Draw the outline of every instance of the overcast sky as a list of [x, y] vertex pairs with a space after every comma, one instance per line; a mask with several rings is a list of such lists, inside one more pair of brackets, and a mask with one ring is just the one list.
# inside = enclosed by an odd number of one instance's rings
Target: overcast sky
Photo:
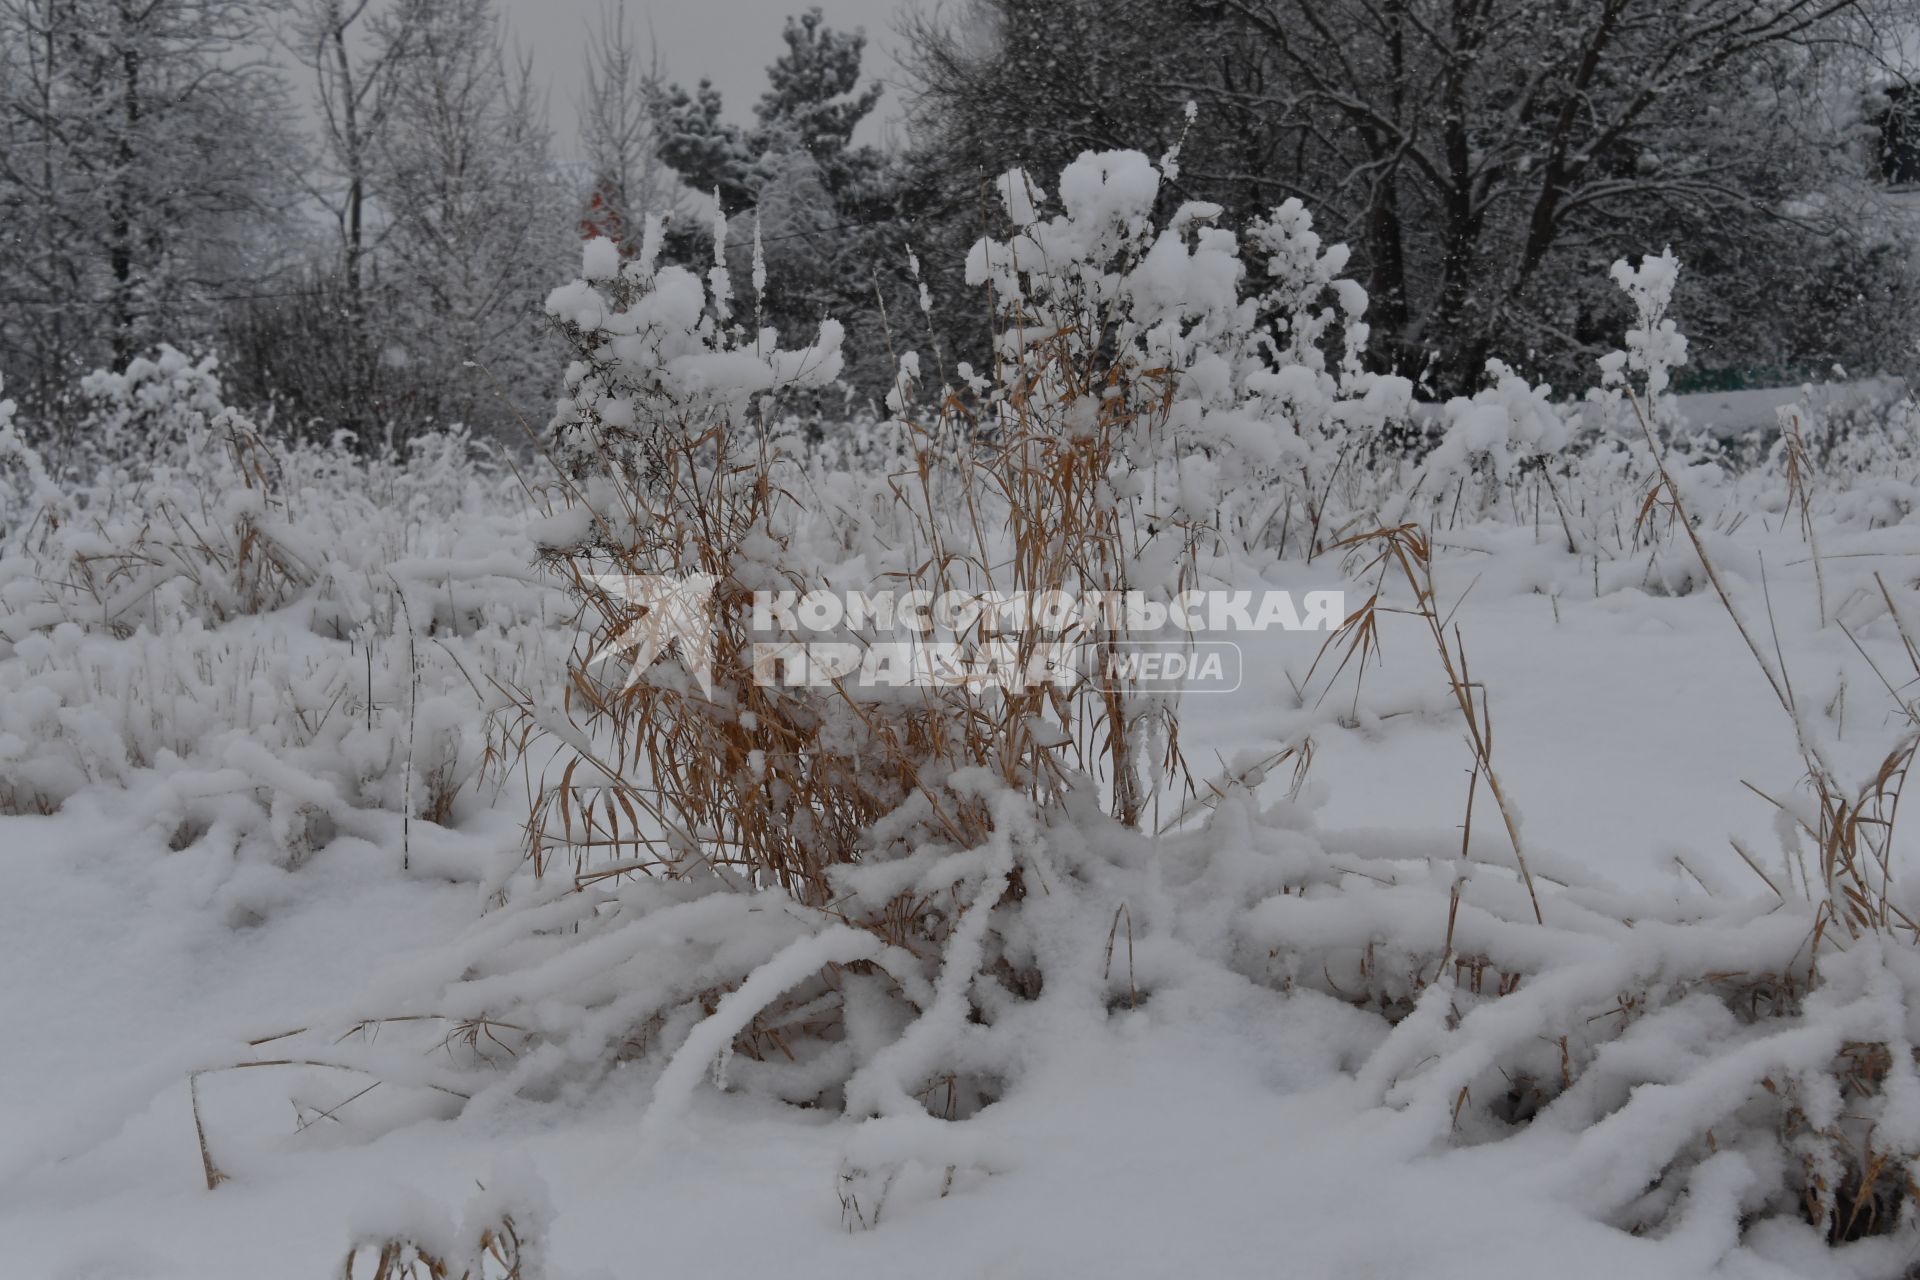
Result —
[[[818, 3], [830, 28], [864, 27], [870, 39], [863, 66], [868, 75], [888, 79], [898, 74], [891, 56], [895, 13], [922, 0], [623, 0], [629, 26], [643, 42], [650, 24], [668, 79], [690, 87], [706, 76], [721, 89], [729, 116], [743, 123], [751, 120], [751, 107], [765, 87], [764, 68], [781, 53], [783, 19]], [[539, 71], [551, 88], [550, 109], [556, 144], [563, 156], [570, 156], [583, 49], [607, 5], [622, 0], [499, 0], [501, 11], [519, 45], [533, 56]], [[875, 116], [898, 118], [898, 95], [890, 88]], [[862, 141], [878, 141], [880, 129], [870, 126], [860, 134]]]

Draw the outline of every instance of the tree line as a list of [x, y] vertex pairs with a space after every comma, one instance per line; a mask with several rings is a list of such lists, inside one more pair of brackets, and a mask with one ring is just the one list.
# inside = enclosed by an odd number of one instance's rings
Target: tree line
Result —
[[1046, 175], [1089, 148], [1180, 154], [1166, 199], [1213, 202], [1224, 225], [1242, 226], [1289, 197], [1302, 198], [1369, 288], [1373, 358], [1444, 394], [1472, 388], [1492, 352], [1562, 386], [1580, 386], [1622, 323], [1603, 265], [1672, 243], [1690, 264], [1681, 305], [1702, 366], [1731, 378], [1900, 368], [1912, 351], [1916, 217], [1885, 190], [1911, 97], [1885, 52], [1901, 44], [1898, 10], [1880, 0], [969, 0], [902, 16], [903, 136], [887, 148], [854, 142], [886, 91], [864, 74], [865, 35], [831, 29], [816, 9], [792, 17], [749, 123], [735, 121], [711, 83], [676, 84], [616, 9], [585, 42], [573, 165], [560, 163], [541, 86], [488, 0], [0, 0], [0, 370], [16, 398], [51, 408], [87, 368], [124, 362], [162, 342], [219, 352], [230, 392], [271, 409], [286, 429], [376, 439], [451, 420], [500, 429], [543, 419], [557, 364], [537, 304], [592, 234], [636, 255], [656, 214], [669, 257], [710, 265], [716, 213], [729, 224], [727, 261], [753, 305], [740, 316], [801, 341], [826, 314], [848, 327], [845, 412], [875, 403], [905, 350], [982, 363], [985, 311], [959, 274], [967, 246], [992, 225], [991, 179], [1015, 164]]

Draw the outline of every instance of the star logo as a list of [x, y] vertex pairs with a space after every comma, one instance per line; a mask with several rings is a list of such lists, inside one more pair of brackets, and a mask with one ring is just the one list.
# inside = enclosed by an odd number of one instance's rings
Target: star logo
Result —
[[630, 673], [625, 687], [632, 688], [657, 659], [672, 652], [700, 685], [703, 694], [711, 694], [713, 646], [713, 590], [720, 579], [706, 574], [672, 575], [593, 574], [585, 578], [611, 599], [623, 601], [632, 607], [624, 625], [611, 635], [588, 665], [595, 665], [623, 653], [632, 653]]

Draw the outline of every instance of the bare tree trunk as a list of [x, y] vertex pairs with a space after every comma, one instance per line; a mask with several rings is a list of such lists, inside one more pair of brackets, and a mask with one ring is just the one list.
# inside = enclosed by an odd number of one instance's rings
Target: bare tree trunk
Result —
[[[138, 50], [128, 46], [121, 51], [123, 82], [121, 88], [122, 118], [116, 153], [118, 169], [113, 178], [110, 200], [109, 265], [112, 281], [112, 346], [116, 365], [124, 367], [137, 351], [135, 325], [138, 317], [135, 304], [136, 274], [132, 177], [137, 159], [135, 138], [141, 123], [140, 58]], [[131, 39], [132, 15], [123, 8], [119, 14], [122, 39]]]

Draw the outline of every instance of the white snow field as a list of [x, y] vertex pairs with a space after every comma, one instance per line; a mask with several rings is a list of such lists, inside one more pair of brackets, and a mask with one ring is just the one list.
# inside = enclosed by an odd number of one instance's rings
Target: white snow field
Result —
[[[417, 438], [402, 458], [272, 442], [221, 398], [215, 369], [172, 352], [90, 381], [96, 452], [64, 460], [0, 401], [0, 1274], [25, 1277], [650, 1276], [1906, 1277], [1920, 1262], [1909, 1161], [1920, 1152], [1920, 902], [1896, 805], [1920, 724], [1920, 407], [1788, 402], [1775, 431], [1729, 447], [1693, 432], [1665, 388], [1686, 344], [1666, 312], [1673, 258], [1615, 268], [1639, 316], [1581, 404], [1492, 366], [1486, 391], [1440, 409], [1436, 442], [1396, 443], [1412, 387], [1361, 365], [1366, 299], [1295, 203], [1237, 237], [1196, 206], [1152, 220], [1164, 158], [1083, 156], [1048, 195], [1017, 170], [1001, 181], [1010, 227], [969, 261], [1004, 324], [990, 375], [906, 356], [887, 422], [842, 425], [811, 441], [776, 410], [836, 370], [838, 327], [787, 350], [711, 277], [587, 246], [583, 275], [549, 302], [576, 350], [548, 449], [519, 456], [454, 433]], [[731, 589], [821, 589], [1345, 591], [1340, 631], [1236, 631], [1245, 670], [1234, 692], [1071, 689], [1025, 701], [991, 690], [764, 687], [747, 678], [738, 609], [723, 614], [708, 692], [680, 650], [637, 674], [587, 661], [622, 617], [591, 573], [710, 573]], [[134, 463], [121, 432], [178, 443]]]

